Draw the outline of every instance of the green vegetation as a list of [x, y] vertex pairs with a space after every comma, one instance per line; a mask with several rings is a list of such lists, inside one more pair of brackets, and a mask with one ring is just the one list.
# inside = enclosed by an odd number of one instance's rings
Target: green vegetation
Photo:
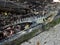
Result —
[[16, 43], [14, 44], [16, 45], [20, 45], [21, 43], [26, 41], [36, 35], [36, 32], [39, 32], [39, 30], [36, 30], [32, 31], [32, 32], [25, 35], [24, 35], [18, 39], [12, 42]]
[[44, 29], [47, 30], [56, 25], [60, 23], [60, 18], [59, 18], [55, 20], [54, 20], [51, 22], [45, 25], [44, 24]]
[[15, 45], [20, 45], [22, 42], [29, 41], [27, 40], [33, 37], [38, 33], [39, 33], [39, 30], [37, 29], [35, 30], [34, 30], [30, 33], [23, 35], [19, 38], [11, 42], [11, 44], [7, 44], [5, 45], [12, 45], [12, 44]]
[[[39, 31], [38, 29], [34, 30], [32, 32], [22, 36], [19, 38], [11, 42], [12, 44], [9, 45], [19, 45], [23, 42], [24, 42], [33, 37], [38, 33], [36, 32], [40, 32]], [[47, 30], [56, 25], [60, 23], [60, 18], [59, 18], [55, 20], [54, 20], [51, 22], [43, 26], [44, 29]], [[10, 44], [5, 44], [8, 45]]]

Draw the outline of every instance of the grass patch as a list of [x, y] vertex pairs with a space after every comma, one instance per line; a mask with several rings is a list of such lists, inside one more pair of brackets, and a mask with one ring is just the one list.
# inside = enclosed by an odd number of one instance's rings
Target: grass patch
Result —
[[18, 39], [14, 41], [15, 45], [20, 45], [21, 43], [26, 41], [34, 36], [35, 36], [36, 32], [40, 31], [39, 30], [36, 30], [32, 31], [32, 32], [25, 35], [24, 35]]

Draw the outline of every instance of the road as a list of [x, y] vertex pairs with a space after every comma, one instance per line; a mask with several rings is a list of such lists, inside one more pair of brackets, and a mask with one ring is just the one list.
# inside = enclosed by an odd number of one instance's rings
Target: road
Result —
[[[60, 24], [57, 25], [52, 28], [48, 30], [50, 31], [46, 31], [36, 36], [29, 40], [27, 41], [29, 42], [25, 42], [20, 45], [60, 45]], [[39, 43], [39, 44], [36, 43], [40, 42]]]

